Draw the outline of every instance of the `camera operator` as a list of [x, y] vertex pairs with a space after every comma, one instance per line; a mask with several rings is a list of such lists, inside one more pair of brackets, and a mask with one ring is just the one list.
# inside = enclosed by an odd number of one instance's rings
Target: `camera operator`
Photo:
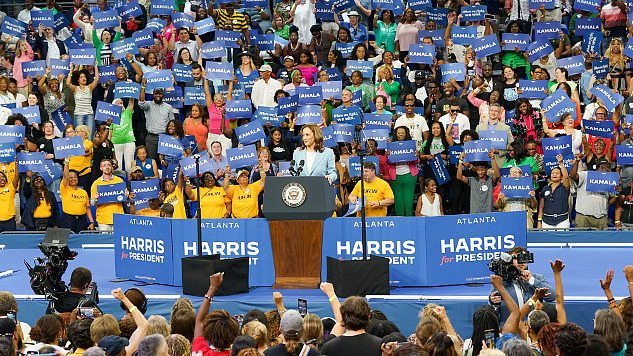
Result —
[[[516, 279], [510, 280], [504, 279], [503, 284], [505, 288], [518, 305], [520, 307], [527, 303], [533, 304], [537, 302], [530, 299], [537, 288], [548, 288], [550, 294], [543, 299], [546, 301], [551, 302], [555, 300], [555, 290], [551, 287], [549, 283], [542, 274], [534, 273], [528, 270], [528, 263], [518, 263], [516, 256], [521, 254], [529, 253], [523, 246], [516, 246], [507, 252], [512, 258], [512, 264], [519, 270], [520, 274]], [[500, 294], [495, 287], [491, 287], [491, 291], [489, 297], [489, 303], [498, 310], [501, 320], [505, 320], [509, 313], [504, 304], [502, 307], [502, 299]]]
[[70, 282], [70, 289], [64, 293], [58, 300], [50, 300], [46, 313], [49, 314], [53, 314], [68, 313], [79, 307], [90, 308], [98, 308], [97, 302], [90, 297], [86, 296], [86, 294], [92, 281], [92, 275], [90, 270], [82, 267], [78, 267], [72, 271]]

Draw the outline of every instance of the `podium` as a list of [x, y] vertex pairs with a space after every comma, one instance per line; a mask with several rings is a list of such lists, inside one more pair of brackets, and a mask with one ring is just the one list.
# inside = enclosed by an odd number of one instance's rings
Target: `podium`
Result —
[[263, 214], [268, 219], [275, 270], [275, 282], [272, 288], [287, 289], [305, 289], [316, 288], [321, 280], [321, 267], [323, 220], [332, 216], [335, 210], [334, 192], [326, 178], [322, 177], [298, 176], [300, 177], [267, 177], [263, 203]]

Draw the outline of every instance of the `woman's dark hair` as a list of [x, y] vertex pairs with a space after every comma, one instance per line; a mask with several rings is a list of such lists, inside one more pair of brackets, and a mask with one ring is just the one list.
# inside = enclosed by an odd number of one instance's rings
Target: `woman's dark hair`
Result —
[[[191, 342], [193, 341], [194, 330], [195, 324], [196, 314], [191, 310], [185, 309], [181, 309], [175, 312], [174, 317], [170, 320], [171, 332], [173, 334], [179, 334], [185, 337]], [[203, 177], [207, 174], [212, 174], [209, 172], [204, 172]]]
[[560, 352], [559, 356], [569, 356], [582, 355], [587, 347], [587, 335], [584, 329], [574, 323], [569, 323], [561, 325], [555, 336], [555, 344]]
[[312, 54], [311, 54], [310, 50], [304, 49], [303, 48], [300, 52], [300, 53], [299, 57], [304, 54], [306, 55], [308, 59], [307, 63], [314, 65], [315, 64], [313, 60]]
[[398, 141], [397, 136], [396, 134], [399, 129], [403, 129], [405, 132], [405, 141], [410, 140], [412, 140], [408, 127], [404, 126], [398, 126], [393, 129], [392, 138], [393, 136], [393, 141]]
[[48, 344], [56, 344], [58, 336], [62, 330], [63, 326], [56, 315], [48, 314], [43, 316], [38, 319], [35, 326], [31, 328], [30, 332], [30, 336], [32, 340]]
[[245, 349], [252, 348], [257, 348], [257, 344], [256, 342], [251, 336], [247, 335], [241, 335], [236, 337], [232, 345], [230, 355], [232, 356], [236, 356], [240, 353], [239, 352]]
[[71, 79], [71, 83], [75, 86], [79, 86], [79, 82], [78, 81], [81, 74], [83, 74], [85, 75], [87, 80], [88, 80], [90, 74], [89, 73], [86, 69], [80, 69], [82, 70], [73, 71], [71, 75], [72, 75]]
[[171, 119], [167, 124], [165, 128], [165, 134], [169, 135], [168, 130], [168, 126], [172, 123], [174, 123], [174, 127], [176, 135], [181, 139], [185, 136], [184, 131], [182, 124], [179, 120]]
[[[38, 102], [38, 106], [40, 109], [40, 111], [45, 110], [43, 98], [41, 93], [39, 92], [32, 92], [28, 94], [30, 95], [34, 95], [37, 98]], [[46, 118], [41, 118], [42, 120], [42, 121]]]
[[90, 333], [90, 327], [92, 323], [93, 319], [88, 318], [84, 319], [75, 321], [68, 325], [67, 330], [67, 334], [70, 341], [75, 348], [87, 349], [94, 346], [94, 342], [91, 338]]
[[177, 63], [180, 64], [184, 64], [182, 60], [182, 53], [185, 49], [186, 50], [188, 51], [190, 56], [190, 60], [193, 61], [191, 54], [191, 53], [187, 47], [184, 47], [180, 49], [177, 56]]
[[[50, 194], [47, 186], [43, 177], [39, 174], [37, 174], [32, 177], [31, 182], [32, 197], [36, 200], [38, 206], [42, 205], [42, 200], [39, 198], [42, 194], [45, 202], [50, 206], [51, 204]], [[45, 182], [40, 188], [36, 187], [35, 182], [37, 179], [41, 179]]]
[[[440, 135], [441, 141], [445, 149], [442, 153], [446, 153], [448, 152], [448, 148], [450, 147], [446, 138], [444, 125], [442, 123], [438, 122], [434, 122], [431, 126], [431, 130], [432, 130], [432, 126], [437, 124], [440, 128]], [[423, 153], [428, 155], [432, 153], [430, 151], [433, 139], [433, 137], [429, 137], [424, 143], [422, 147], [422, 149]]]
[[330, 51], [335, 55], [336, 59], [334, 64], [337, 69], [339, 70], [340, 74], [344, 74], [345, 63], [345, 59], [342, 54], [339, 50], [334, 49]]
[[502, 72], [502, 79], [504, 83], [505, 83], [507, 79], [506, 79], [504, 74], [503, 76], [503, 72], [506, 70], [504, 69], [511, 69], [514, 74], [514, 79], [517, 79], [517, 75], [515, 69], [509, 66], [504, 66]]
[[246, 313], [243, 319], [241, 327], [242, 327], [251, 321], [256, 320], [260, 322], [267, 328], [268, 328], [268, 319], [267, 319], [265, 314], [262, 310], [258, 309], [252, 309]]
[[525, 147], [522, 143], [518, 141], [513, 141], [510, 145], [514, 153], [514, 158], [516, 162], [520, 162], [521, 161], [528, 156], [528, 153]]
[[390, 23], [394, 23], [395, 21], [395, 19], [394, 14], [392, 10], [383, 10], [380, 17], [380, 20], [382, 20], [382, 16], [384, 13], [388, 13], [389, 15]]
[[448, 335], [446, 331], [441, 331], [432, 335], [430, 339], [426, 342], [425, 347], [427, 350], [431, 351], [432, 355], [437, 356], [457, 356], [453, 341]]
[[515, 105], [515, 116], [520, 117], [522, 114], [519, 108], [522, 104], [526, 104], [527, 106], [527, 115], [531, 115], [532, 114], [534, 110], [531, 104], [527, 98], [518, 98]]
[[[368, 53], [367, 48], [364, 43], [359, 43], [355, 45], [350, 55], [350, 59], [353, 60], [366, 60], [368, 57]], [[357, 54], [357, 50], [361, 47], [365, 49], [365, 57], [363, 58], [358, 58]]]
[[212, 172], [208, 171], [202, 174], [202, 182], [201, 186], [203, 186], [205, 185], [206, 177], [209, 176], [215, 181], [214, 186], [220, 186], [215, 176]]
[[156, 66], [158, 63], [158, 58], [155, 53], [154, 53], [150, 51], [143, 56], [143, 60], [142, 61], [145, 65], [149, 66], [149, 56], [153, 54], [156, 59]]
[[485, 331], [492, 329], [495, 337], [499, 334], [499, 318], [493, 307], [489, 305], [483, 305], [477, 309], [473, 315], [473, 332], [471, 337], [473, 348], [472, 355], [479, 355], [482, 347], [482, 342], [485, 337]]
[[[571, 98], [572, 94], [571, 92], [571, 88], [569, 84], [565, 82], [562, 82], [558, 84], [558, 88], [563, 88], [567, 95]], [[564, 68], [559, 68], [562, 69], [566, 69]]]
[[407, 342], [407, 339], [401, 332], [397, 331], [386, 335], [382, 337], [381, 342], [382, 343], [396, 342], [400, 343]]
[[[352, 40], [351, 33], [349, 29], [345, 27], [340, 27], [338, 31], [337, 32], [337, 38], [336, 42], [343, 43], [347, 43], [352, 42]], [[339, 38], [339, 35], [341, 31], [343, 31], [347, 33], [347, 38], [348, 38], [347, 42], [341, 42]]]
[[206, 341], [210, 342], [214, 347], [222, 349], [227, 349], [231, 347], [231, 345], [239, 334], [239, 327], [236, 321], [232, 319], [228, 312], [224, 310], [214, 310], [208, 315], [207, 315], [203, 322], [203, 335]]
[[557, 69], [562, 72], [565, 76], [565, 79], [568, 80], [569, 78], [568, 70], [566, 68], [562, 67], [558, 67]]
[[464, 130], [460, 136], [460, 142], [464, 143], [464, 139], [466, 136], [470, 136], [473, 140], [477, 140], [479, 139], [479, 135], [478, 134], [475, 130], [470, 130], [470, 129], [468, 130]]
[[18, 113], [19, 114], [14, 114], [10, 115], [7, 119], [6, 125], [15, 125], [15, 122], [18, 121], [24, 126], [27, 127], [29, 127], [28, 121], [23, 115]]
[[587, 347], [584, 351], [583, 356], [609, 356], [610, 354], [607, 344], [605, 340], [602, 336], [595, 334], [587, 334]]
[[288, 31], [289, 35], [293, 33], [297, 34], [297, 36], [299, 31], [298, 27], [293, 25], [292, 27], [291, 25]]
[[276, 91], [274, 95], [274, 102], [277, 103], [278, 103], [278, 96], [281, 94], [283, 94], [283, 97], [288, 97], [290, 96], [288, 92], [287, 92], [282, 89], [280, 89]]
[[382, 338], [385, 336], [395, 332], [400, 332], [400, 330], [393, 322], [386, 320], [370, 319], [369, 323], [365, 330], [369, 334]]
[[511, 27], [516, 24], [517, 25], [519, 29], [519, 33], [521, 33], [521, 27], [518, 21], [516, 20], [511, 20], [506, 27], [507, 30], [505, 31], [509, 32], [511, 31]]

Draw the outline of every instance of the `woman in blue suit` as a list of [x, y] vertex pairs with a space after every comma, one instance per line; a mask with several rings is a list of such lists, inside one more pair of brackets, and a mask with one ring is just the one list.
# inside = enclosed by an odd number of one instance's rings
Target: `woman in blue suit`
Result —
[[302, 127], [301, 132], [303, 146], [294, 151], [293, 158], [295, 163], [294, 168], [297, 172], [303, 160], [304, 163], [299, 176], [323, 176], [327, 178], [330, 184], [337, 179], [337, 175], [335, 165], [335, 157], [332, 149], [324, 147], [324, 138], [320, 128], [315, 124], [307, 124]]

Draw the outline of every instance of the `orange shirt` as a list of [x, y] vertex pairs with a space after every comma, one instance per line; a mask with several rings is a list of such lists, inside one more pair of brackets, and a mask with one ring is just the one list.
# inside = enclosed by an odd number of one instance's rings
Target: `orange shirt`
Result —
[[204, 125], [202, 121], [201, 121], [196, 124], [193, 119], [194, 118], [189, 117], [184, 121], [183, 126], [186, 135], [194, 135], [197, 143], [205, 150], [207, 149], [206, 144], [207, 136], [209, 131], [208, 127]]

